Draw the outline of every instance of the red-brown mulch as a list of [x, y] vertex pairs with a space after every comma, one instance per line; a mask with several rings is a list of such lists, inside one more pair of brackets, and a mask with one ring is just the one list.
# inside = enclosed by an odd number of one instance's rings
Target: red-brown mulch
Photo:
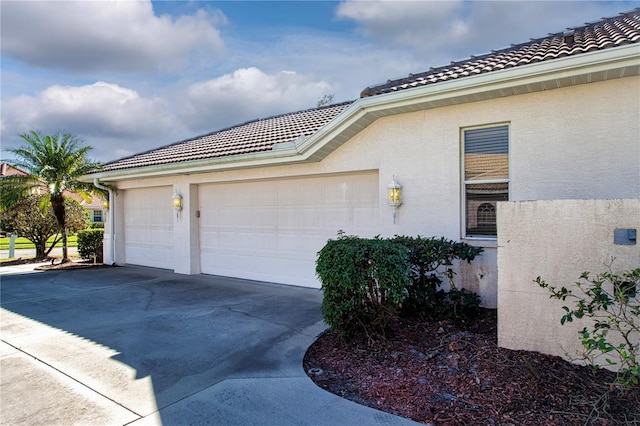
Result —
[[46, 262], [49, 264], [34, 267], [34, 270], [60, 270], [81, 269], [105, 267], [109, 266], [102, 263], [95, 263], [92, 261], [84, 260], [61, 263], [61, 259], [49, 257], [43, 258], [32, 258], [24, 259], [20, 258], [15, 260], [0, 263], [0, 267], [5, 266], [28, 264], [36, 264]]
[[51, 264], [46, 265], [42, 265], [35, 268], [37, 270], [69, 270], [95, 268], [107, 267], [109, 265], [105, 265], [102, 263], [94, 263], [91, 261], [73, 261], [63, 263], [55, 262]]
[[625, 392], [610, 386], [616, 375], [606, 370], [594, 372], [589, 368], [572, 364], [560, 358], [533, 352], [509, 350], [497, 347], [496, 312], [484, 309], [476, 320], [466, 325], [457, 325], [447, 321], [420, 321], [403, 319], [393, 326], [384, 340], [369, 344], [362, 339], [347, 343], [332, 332], [324, 332], [309, 349], [304, 359], [305, 370], [317, 385], [333, 393], [361, 404], [431, 425], [617, 425], [640, 424], [640, 387]]

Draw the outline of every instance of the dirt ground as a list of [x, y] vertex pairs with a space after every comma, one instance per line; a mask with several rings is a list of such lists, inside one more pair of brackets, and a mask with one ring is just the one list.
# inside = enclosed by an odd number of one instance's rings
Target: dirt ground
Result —
[[370, 344], [363, 340], [344, 342], [335, 333], [325, 332], [309, 349], [304, 360], [305, 370], [317, 385], [333, 393], [364, 405], [412, 419], [425, 424], [435, 425], [640, 425], [640, 386], [626, 392], [610, 386], [616, 375], [603, 369], [595, 373], [589, 368], [572, 364], [557, 357], [531, 352], [497, 348], [497, 323], [495, 310], [483, 310], [478, 318], [467, 325], [457, 325], [447, 321], [399, 320], [386, 336], [386, 340]]

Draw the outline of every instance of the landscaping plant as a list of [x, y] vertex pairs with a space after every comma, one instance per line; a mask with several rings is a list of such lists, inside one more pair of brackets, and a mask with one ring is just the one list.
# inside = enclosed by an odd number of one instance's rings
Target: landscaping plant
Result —
[[[409, 249], [410, 277], [410, 282], [406, 290], [406, 296], [403, 302], [403, 312], [408, 315], [422, 314], [449, 317], [455, 320], [464, 320], [475, 315], [479, 308], [480, 300], [477, 294], [464, 289], [457, 289], [453, 281], [455, 273], [453, 266], [456, 260], [470, 262], [484, 250], [480, 248], [471, 246], [465, 243], [447, 239], [433, 237], [427, 238], [419, 236], [415, 237], [407, 236], [397, 236], [391, 240], [402, 245]], [[447, 279], [450, 287], [449, 293], [442, 290], [443, 278]]]
[[99, 169], [99, 163], [89, 160], [86, 155], [93, 148], [84, 145], [71, 134], [43, 135], [36, 131], [19, 135], [25, 143], [22, 147], [7, 150], [15, 156], [16, 160], [11, 166], [26, 173], [23, 174], [8, 175], [0, 177], [0, 207], [3, 211], [35, 191], [47, 193], [47, 201], [51, 206], [58, 225], [58, 230], [62, 238], [62, 263], [70, 262], [68, 254], [68, 234], [69, 226], [66, 215], [65, 200], [67, 191], [75, 192], [85, 200], [90, 201], [93, 193], [101, 192], [92, 183], [81, 181], [80, 178], [88, 173]]
[[451, 290], [447, 292], [440, 288], [442, 284], [442, 276], [452, 279], [455, 273], [453, 267], [455, 260], [472, 261], [483, 250], [443, 238], [399, 237], [388, 239], [376, 238], [368, 239], [345, 235], [340, 231], [337, 239], [328, 241], [318, 254], [316, 272], [322, 283], [323, 296], [322, 309], [325, 321], [332, 329], [345, 337], [351, 337], [363, 331], [369, 340], [383, 336], [388, 325], [401, 314], [434, 316], [462, 320], [472, 317], [479, 309], [480, 300], [477, 294], [463, 289], [459, 289], [451, 282]]
[[95, 262], [100, 263], [103, 261], [103, 243], [104, 229], [94, 228], [79, 231], [77, 236], [78, 240], [78, 254], [84, 259], [94, 260]]
[[[36, 249], [36, 258], [46, 257], [62, 238], [59, 232], [59, 225], [51, 205], [45, 202], [48, 195], [31, 194], [19, 200], [1, 212], [0, 217], [3, 230], [14, 233], [31, 241]], [[88, 211], [73, 198], [65, 198], [64, 203], [67, 228], [70, 233], [74, 233], [86, 227], [89, 222]], [[48, 240], [54, 236], [54, 238], [47, 247]]]
[[602, 358], [607, 364], [617, 366], [617, 376], [614, 384], [626, 390], [638, 385], [640, 378], [640, 302], [637, 297], [638, 286], [640, 282], [640, 267], [617, 274], [610, 271], [601, 273], [592, 278], [590, 272], [584, 272], [575, 284], [577, 292], [564, 287], [558, 288], [550, 285], [538, 276], [535, 282], [552, 293], [550, 297], [564, 301], [568, 299], [573, 300], [573, 307], [563, 306], [565, 313], [560, 320], [561, 324], [587, 318], [591, 320], [590, 325], [579, 332], [579, 337], [584, 350], [578, 354], [580, 359], [586, 362], [595, 369], [599, 368]]
[[338, 332], [344, 337], [350, 337], [362, 331], [371, 339], [382, 334], [390, 321], [397, 316], [408, 281], [408, 250], [402, 245], [377, 237], [373, 239], [364, 239], [339, 233], [337, 239], [328, 241], [318, 254], [316, 272], [322, 283], [323, 297], [322, 310], [325, 321], [333, 330]]

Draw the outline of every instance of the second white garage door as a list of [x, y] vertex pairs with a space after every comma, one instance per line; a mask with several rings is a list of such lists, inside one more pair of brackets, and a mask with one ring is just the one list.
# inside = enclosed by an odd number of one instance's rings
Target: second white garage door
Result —
[[366, 172], [307, 178], [203, 185], [199, 187], [201, 269], [203, 273], [312, 287], [321, 286], [315, 275], [316, 254], [330, 238], [335, 238], [340, 229], [350, 235], [375, 236], [379, 227], [378, 172]]

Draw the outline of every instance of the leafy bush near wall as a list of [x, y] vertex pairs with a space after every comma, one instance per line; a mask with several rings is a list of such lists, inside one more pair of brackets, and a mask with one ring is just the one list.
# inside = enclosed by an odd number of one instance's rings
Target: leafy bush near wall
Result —
[[397, 315], [409, 280], [407, 272], [409, 268], [408, 251], [405, 247], [392, 241], [378, 238], [364, 239], [339, 233], [337, 240], [329, 240], [318, 254], [316, 272], [322, 283], [323, 297], [322, 310], [325, 321], [332, 329], [339, 332], [344, 337], [350, 337], [362, 331], [371, 339], [377, 335], [383, 335], [386, 327]]
[[[411, 280], [406, 292], [406, 296], [403, 302], [403, 312], [408, 315], [424, 314], [449, 317], [456, 320], [463, 320], [473, 316], [478, 312], [480, 300], [478, 295], [464, 289], [457, 289], [453, 281], [455, 273], [453, 266], [455, 260], [470, 262], [484, 250], [478, 247], [474, 247], [462, 242], [455, 241], [443, 238], [427, 237], [396, 236], [392, 241], [404, 245], [409, 251], [410, 273]], [[449, 281], [450, 291], [446, 292], [442, 289], [443, 277]]]
[[88, 229], [104, 229], [104, 222], [92, 222], [91, 224], [90, 222]]
[[[389, 323], [401, 313], [408, 315], [424, 314], [461, 320], [473, 316], [479, 308], [479, 296], [464, 289], [457, 289], [451, 280], [454, 275], [453, 262], [458, 259], [470, 262], [483, 250], [466, 244], [442, 238], [409, 237], [397, 236], [391, 239], [364, 239], [339, 233], [337, 240], [329, 240], [318, 254], [316, 272], [322, 283], [323, 297], [322, 309], [325, 321], [334, 331], [340, 332], [343, 337], [349, 337], [363, 331], [370, 339], [383, 334]], [[447, 293], [440, 288], [442, 281], [442, 275], [451, 281], [451, 290]]]
[[564, 301], [568, 299], [573, 301], [573, 307], [563, 306], [565, 313], [559, 321], [563, 324], [587, 317], [591, 319], [589, 328], [585, 327], [578, 334], [583, 350], [577, 353], [577, 359], [584, 361], [596, 369], [603, 361], [618, 368], [615, 384], [625, 389], [629, 389], [640, 384], [640, 296], [640, 267], [617, 274], [610, 270], [591, 277], [590, 272], [584, 272], [575, 284], [575, 291], [564, 287], [558, 288], [549, 284], [540, 277], [535, 280], [537, 284], [551, 293], [550, 297]]
[[78, 247], [78, 253], [83, 259], [94, 260], [99, 263], [103, 262], [103, 241], [104, 229], [88, 229], [79, 231], [77, 235]]

